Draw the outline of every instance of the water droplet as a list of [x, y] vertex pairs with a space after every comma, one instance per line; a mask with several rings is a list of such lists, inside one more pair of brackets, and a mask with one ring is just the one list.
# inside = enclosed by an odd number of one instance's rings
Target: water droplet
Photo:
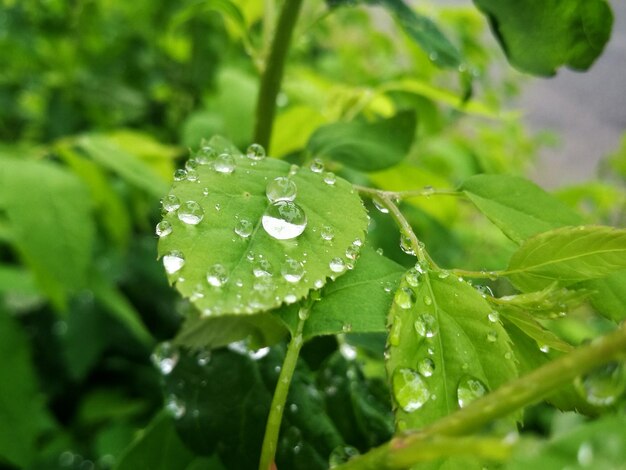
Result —
[[198, 181], [199, 177], [199, 176], [198, 172], [194, 169], [188, 169], [187, 171], [187, 175], [186, 179], [191, 182], [193, 182]]
[[486, 337], [488, 342], [496, 342], [498, 337], [497, 332], [494, 330], [490, 330], [487, 334], [487, 336]]
[[543, 344], [539, 346], [539, 349], [541, 352], [546, 354], [550, 352], [550, 348], [547, 344]]
[[427, 295], [423, 297], [424, 304], [427, 306], [433, 305], [432, 304], [432, 298], [429, 296]]
[[438, 57], [438, 53], [434, 51], [429, 54], [429, 59], [434, 62], [437, 61]]
[[268, 183], [266, 187], [266, 195], [269, 201], [273, 203], [280, 201], [292, 201], [296, 198], [297, 192], [297, 188], [296, 183], [287, 177], [277, 177]]
[[169, 342], [162, 342], [155, 347], [150, 357], [153, 363], [163, 375], [167, 375], [171, 373], [178, 363], [180, 355], [178, 349]]
[[449, 277], [449, 272], [445, 270], [443, 270], [438, 273], [438, 278], [441, 279], [447, 279], [445, 278]]
[[167, 413], [175, 419], [179, 419], [183, 417], [185, 413], [186, 409], [185, 403], [179, 398], [176, 395], [172, 394], [166, 398], [165, 403], [165, 409]]
[[170, 274], [176, 273], [178, 271], [184, 266], [185, 262], [185, 258], [182, 252], [177, 250], [173, 250], [165, 254], [162, 259], [163, 264], [167, 273]]
[[511, 352], [509, 351], [507, 351], [504, 356], [506, 360], [511, 360], [513, 356]]
[[430, 358], [427, 357], [423, 359], [418, 363], [417, 369], [422, 376], [427, 377], [431, 377], [433, 374], [435, 369], [435, 365], [434, 361]]
[[324, 163], [319, 159], [314, 159], [311, 164], [309, 169], [315, 173], [322, 173], [324, 170]]
[[305, 270], [303, 265], [299, 261], [289, 258], [281, 265], [281, 273], [284, 279], [288, 282], [292, 283], [296, 283], [300, 281], [305, 274]]
[[327, 241], [332, 241], [334, 237], [334, 229], [330, 226], [323, 226], [321, 231], [320, 234], [322, 238], [323, 239]]
[[403, 309], [410, 309], [415, 303], [416, 297], [414, 291], [410, 288], [406, 287], [402, 287], [396, 291], [395, 298], [394, 296], [394, 301], [396, 305]]
[[[339, 351], [342, 356], [347, 360], [351, 361], [356, 359], [357, 355], [357, 349], [353, 346], [345, 342], [342, 342], [339, 347]], [[347, 328], [347, 331], [344, 330], [345, 333], [351, 331], [352, 326], [348, 324], [349, 328]], [[346, 325], [343, 326], [346, 327]]]
[[196, 362], [199, 366], [203, 367], [209, 364], [209, 363], [211, 359], [211, 350], [209, 349], [201, 349], [197, 352], [196, 357]]
[[172, 227], [169, 221], [165, 220], [160, 221], [156, 226], [156, 235], [162, 238], [172, 233]]
[[234, 232], [238, 235], [243, 238], [247, 238], [253, 233], [254, 225], [249, 220], [241, 218], [235, 225]]
[[358, 258], [360, 250], [359, 247], [355, 246], [356, 245], [352, 245], [346, 249], [345, 255], [348, 259], [352, 260], [356, 260]]
[[381, 256], [385, 255], [384, 254], [384, 251], [382, 247], [381, 249], [380, 247], [376, 249], [376, 253]]
[[212, 147], [208, 146], [204, 146], [196, 153], [195, 158], [196, 162], [200, 165], [208, 165], [211, 161], [217, 157], [217, 153]]
[[279, 240], [285, 240], [295, 238], [302, 234], [306, 227], [307, 223], [307, 218], [302, 208], [295, 203], [288, 201], [278, 201], [268, 207], [262, 218], [262, 225], [266, 232], [272, 237]]
[[252, 143], [248, 148], [246, 154], [248, 158], [255, 161], [259, 161], [265, 158], [266, 152], [263, 146], [257, 143]]
[[405, 277], [405, 279], [408, 285], [412, 287], [416, 287], [419, 285], [420, 279], [422, 275], [416, 268], [411, 268], [406, 272]]
[[395, 314], [392, 324], [389, 336], [389, 344], [393, 346], [398, 346], [400, 343], [400, 338], [402, 330], [402, 320], [400, 316], [396, 315]]
[[224, 285], [228, 280], [228, 272], [226, 268], [221, 264], [215, 264], [209, 268], [206, 276], [207, 282], [212, 286], [216, 287], [220, 287]]
[[293, 176], [298, 172], [299, 168], [299, 166], [295, 164], [292, 164], [289, 171], [289, 176]]
[[180, 201], [178, 197], [172, 194], [170, 194], [163, 198], [162, 204], [164, 209], [168, 212], [171, 212], [177, 210], [180, 206]]
[[414, 327], [416, 331], [420, 336], [428, 338], [434, 337], [438, 331], [438, 326], [436, 318], [432, 315], [428, 313], [420, 314], [414, 324]]
[[336, 182], [336, 176], [331, 172], [326, 172], [325, 174], [324, 172], [323, 181], [328, 185], [334, 185]]
[[390, 213], [389, 212], [389, 210], [383, 203], [379, 198], [375, 197], [372, 200], [375, 207], [378, 211], [384, 214]]
[[415, 250], [413, 249], [411, 239], [409, 235], [405, 233], [401, 233], [400, 238], [400, 247], [403, 252], [409, 255], [414, 256], [415, 254]]
[[473, 401], [483, 396], [487, 391], [487, 387], [478, 379], [468, 375], [466, 375], [461, 378], [457, 387], [457, 398], [459, 406], [463, 408]]
[[356, 238], [352, 243], [353, 246], [358, 247], [362, 247], [363, 243], [362, 239], [358, 238]]
[[310, 313], [310, 309], [308, 308], [300, 308], [298, 312], [298, 315], [299, 319], [304, 321], [304, 320], [308, 319]]
[[252, 270], [254, 276], [258, 278], [263, 277], [271, 277], [273, 274], [273, 267], [271, 263], [267, 260], [259, 257], [254, 264]]
[[204, 216], [204, 211], [201, 206], [197, 202], [193, 201], [187, 201], [181, 205], [178, 211], [178, 218], [184, 223], [191, 225], [196, 225], [201, 222]]
[[334, 468], [349, 461], [350, 459], [359, 455], [359, 451], [355, 447], [349, 446], [337, 446], [331, 453], [329, 457], [329, 468]]
[[607, 406], [616, 402], [626, 389], [626, 368], [622, 362], [611, 362], [595, 369], [584, 375], [577, 377], [574, 383], [576, 389], [589, 403], [595, 406]]
[[329, 267], [332, 272], [336, 273], [340, 273], [344, 271], [346, 267], [343, 259], [338, 257], [334, 257], [329, 263]]
[[430, 397], [430, 393], [426, 384], [421, 375], [417, 372], [408, 368], [399, 368], [394, 372], [392, 381], [393, 393], [398, 405], [406, 412], [410, 413], [422, 407]]
[[228, 153], [222, 153], [215, 159], [213, 167], [215, 171], [224, 174], [228, 174], [232, 173], [235, 169], [235, 161], [233, 156]]
[[255, 360], [259, 360], [266, 356], [269, 353], [270, 349], [269, 347], [263, 347], [256, 350], [250, 350], [248, 351], [248, 355], [251, 359]]
[[178, 169], [174, 171], [173, 179], [176, 181], [182, 181], [186, 179], [187, 175], [187, 171], [183, 169]]
[[578, 449], [577, 454], [577, 461], [581, 467], [588, 467], [592, 465], [594, 456], [593, 452], [593, 448], [590, 442], [583, 442]]
[[499, 321], [499, 314], [497, 311], [493, 310], [488, 315], [488, 319], [490, 322], [495, 323]]
[[347, 333], [351, 332], [352, 330], [352, 324], [350, 323], [346, 323], [342, 325], [342, 332]]

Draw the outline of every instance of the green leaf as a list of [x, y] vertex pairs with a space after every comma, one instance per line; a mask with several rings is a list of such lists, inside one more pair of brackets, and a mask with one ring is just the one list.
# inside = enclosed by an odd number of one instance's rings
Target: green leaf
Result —
[[49, 427], [50, 419], [46, 411], [43, 399], [36, 380], [36, 373], [31, 360], [31, 354], [27, 340], [18, 323], [4, 311], [0, 311], [0, 355], [2, 362], [0, 369], [0, 417], [2, 424], [0, 428], [0, 461], [5, 460], [22, 468], [28, 466], [35, 456], [38, 448], [38, 439], [42, 431]]
[[307, 145], [307, 149], [315, 156], [325, 157], [362, 171], [376, 171], [395, 165], [404, 159], [412, 144], [416, 127], [416, 116], [414, 111], [403, 111], [390, 118], [371, 123], [363, 122], [340, 122], [320, 127], [312, 135]]
[[492, 322], [493, 310], [479, 292], [456, 276], [414, 269], [409, 271], [395, 295], [394, 302], [389, 314], [388, 354], [386, 364], [395, 404], [396, 423], [399, 428], [419, 428], [457, 410], [462, 402], [466, 402], [496, 388], [517, 376], [517, 372], [508, 335], [498, 320]]
[[[386, 315], [391, 305], [392, 295], [399, 283], [404, 268], [387, 258], [377, 253], [370, 247], [365, 247], [353, 270], [333, 282], [326, 285], [320, 293], [320, 300], [312, 305], [309, 316], [304, 326], [303, 337], [307, 339], [321, 335], [341, 334], [347, 332], [357, 333], [384, 332]], [[298, 321], [299, 305], [290, 305], [275, 312], [285, 323], [293, 334]]]
[[224, 468], [217, 459], [207, 459], [195, 456], [183, 443], [178, 436], [172, 422], [172, 418], [164, 413], [159, 413], [149, 425], [126, 450], [115, 467], [115, 470], [188, 470], [192, 468], [196, 470], [223, 470]]
[[582, 284], [592, 292], [590, 298], [591, 304], [597, 312], [610, 319], [616, 322], [622, 321], [626, 316], [626, 272], [623, 271], [598, 280], [588, 281]]
[[64, 308], [67, 293], [84, 287], [92, 257], [92, 248], [95, 231], [91, 211], [91, 205], [88, 190], [78, 178], [57, 165], [47, 162], [1, 158], [0, 163], [0, 205], [6, 212], [15, 246], [26, 265], [34, 272], [36, 280], [58, 308]]
[[0, 264], [0, 294], [17, 294], [23, 296], [32, 296], [36, 297], [39, 293], [34, 280], [30, 272], [19, 267]]
[[582, 424], [564, 433], [552, 438], [540, 446], [520, 445], [510, 462], [504, 467], [508, 470], [525, 470], [529, 468], [541, 468], [545, 469], [570, 468], [614, 469], [623, 468], [626, 457], [626, 434], [624, 430], [626, 426], [626, 418], [623, 414], [615, 416], [605, 416], [595, 421]]
[[488, 16], [495, 34], [512, 65], [523, 71], [538, 75], [549, 76], [555, 74], [558, 67], [565, 66], [578, 70], [584, 70], [589, 68], [602, 51], [610, 36], [613, 18], [609, 5], [605, 0], [474, 0], [475, 5]]
[[111, 139], [98, 135], [85, 135], [77, 140], [76, 144], [95, 161], [102, 166], [116, 173], [131, 184], [156, 197], [161, 197], [167, 190], [167, 185], [164, 179], [158, 174], [147, 164], [139, 158], [123, 149]]
[[[220, 139], [213, 139], [212, 144], [220, 153], [226, 149], [231, 152], [235, 167], [231, 173], [221, 173], [212, 169], [212, 165], [199, 165], [197, 169], [198, 181], [175, 181], [170, 195], [176, 196], [181, 202], [192, 201], [200, 207], [203, 217], [197, 225], [185, 223], [179, 219], [184, 212], [184, 207], [165, 214], [164, 219], [172, 226], [172, 233], [159, 239], [159, 256], [178, 251], [184, 257], [184, 265], [177, 271], [168, 273], [170, 281], [206, 315], [247, 314], [269, 310], [287, 302], [294, 302], [303, 297], [314, 287], [319, 288], [325, 283], [327, 277], [338, 277], [352, 261], [346, 254], [348, 248], [358, 250], [351, 244], [364, 238], [367, 221], [366, 213], [362, 203], [350, 184], [341, 178], [336, 178], [333, 185], [325, 183], [327, 176], [314, 172], [308, 168], [296, 168], [290, 173], [290, 165], [283, 161], [267, 158], [258, 161], [248, 158]], [[262, 218], [268, 209], [277, 210], [266, 198], [266, 186], [278, 177], [287, 177], [298, 187], [295, 202], [306, 216], [306, 227], [298, 237], [283, 240], [274, 237], [282, 234], [270, 234], [277, 219], [270, 219], [263, 225]], [[207, 278], [208, 270], [223, 270], [222, 274], [209, 285]], [[239, 236], [234, 229], [246, 222], [246, 236]], [[294, 269], [301, 271], [295, 278], [283, 275]], [[334, 235], [330, 242], [321, 236], [328, 231]], [[298, 208], [285, 206], [288, 217]], [[287, 229], [292, 230], [295, 225], [288, 225]], [[166, 263], [171, 258], [163, 258]]]
[[527, 335], [535, 340], [540, 347], [548, 347], [559, 351], [568, 352], [573, 350], [573, 346], [561, 339], [552, 332], [543, 327], [531, 314], [526, 312], [513, 310], [503, 310], [505, 317]]
[[538, 290], [556, 281], [565, 286], [584, 280], [599, 278], [626, 268], [626, 230], [600, 226], [581, 226], [560, 228], [539, 234], [526, 240], [512, 256], [508, 268], [507, 275], [514, 285], [523, 291]]
[[564, 204], [530, 181], [519, 177], [504, 175], [477, 175], [466, 179], [461, 188], [478, 209], [484, 214], [512, 240], [519, 244], [525, 239], [538, 233], [562, 226], [569, 225], [576, 225], [581, 222], [581, 218]]

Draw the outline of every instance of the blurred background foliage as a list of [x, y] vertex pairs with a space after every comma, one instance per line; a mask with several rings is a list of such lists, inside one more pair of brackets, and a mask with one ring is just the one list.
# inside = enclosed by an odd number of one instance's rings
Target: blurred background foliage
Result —
[[[202, 138], [222, 133], [242, 148], [251, 142], [259, 68], [267, 55], [276, 4], [252, 0], [212, 1], [97, 0], [1, 0], [0, 5], [0, 351], [0, 468], [67, 469], [110, 469], [125, 455], [123, 468], [209, 468], [221, 468], [217, 459], [192, 455], [158, 412], [163, 408], [162, 377], [149, 358], [156, 342], [173, 337], [190, 307], [169, 288], [157, 258], [154, 225], [159, 217], [159, 198], [165, 194], [173, 172]], [[401, 165], [369, 175], [337, 165], [330, 169], [353, 181], [393, 190], [426, 187], [452, 188], [471, 175], [482, 173], [524, 173], [550, 136], [528, 134], [511, 102], [526, 79], [510, 69], [488, 33], [486, 20], [472, 7], [437, 8], [421, 1], [420, 12], [436, 20], [465, 58], [468, 69], [440, 69], [410, 37], [395, 29], [387, 12], [376, 7], [330, 9], [322, 2], [305, 2], [281, 94], [271, 155], [300, 163], [308, 157], [302, 151], [314, 129], [325, 123], [390, 117], [403, 108], [417, 110], [417, 136], [407, 159]], [[316, 425], [332, 428], [321, 448], [347, 442], [363, 450], [390, 437], [383, 381], [364, 378], [358, 366], [338, 354], [336, 339], [322, 339], [304, 349], [300, 385], [319, 397], [310, 404], [312, 416], [323, 405], [331, 421]], [[453, 198], [410, 200], [403, 209], [433, 256], [441, 265], [491, 270], [503, 266], [512, 249], [511, 243], [463, 202]], [[559, 198], [585, 213], [589, 222], [623, 225], [625, 215], [626, 141], [601, 167], [602, 179], [559, 190]], [[399, 235], [389, 220], [373, 210], [370, 242], [403, 266], [412, 262], [397, 245]], [[270, 393], [275, 359], [271, 354], [253, 375], [263, 399]], [[583, 311], [564, 334], [577, 343], [606, 325], [587, 324]], [[142, 460], [150, 452], [157, 455], [163, 441], [177, 452], [176, 465]], [[295, 468], [292, 442], [283, 442], [279, 456], [288, 468]], [[353, 338], [361, 350], [380, 350], [380, 338]], [[124, 450], [155, 415], [147, 435], [155, 437]], [[380, 360], [367, 359], [364, 368], [381, 373]], [[547, 432], [549, 425], [538, 410], [537, 431]], [[228, 464], [232, 443], [223, 443], [221, 459]], [[219, 367], [233, 352], [222, 351], [212, 367]], [[305, 446], [314, 462], [327, 459]], [[374, 403], [353, 392], [368, 389]], [[324, 394], [330, 385], [341, 391], [339, 395]], [[329, 385], [334, 373], [345, 378]]]

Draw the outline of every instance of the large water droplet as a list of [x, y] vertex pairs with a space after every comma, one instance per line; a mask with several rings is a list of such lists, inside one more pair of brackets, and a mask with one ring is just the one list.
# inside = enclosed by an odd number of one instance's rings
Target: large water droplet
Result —
[[332, 241], [334, 237], [334, 229], [330, 226], [323, 226], [321, 230], [320, 234], [322, 238], [323, 239], [327, 241]]
[[303, 265], [299, 261], [289, 258], [282, 264], [281, 269], [281, 273], [284, 279], [288, 282], [292, 283], [296, 283], [300, 281], [305, 274], [305, 270]]
[[415, 303], [416, 296], [413, 290], [407, 287], [402, 287], [396, 291], [395, 298], [394, 296], [394, 301], [396, 305], [403, 309], [410, 309]]
[[163, 207], [167, 212], [171, 212], [177, 210], [180, 206], [180, 201], [178, 197], [172, 194], [171, 194], [164, 197], [162, 203]]
[[324, 163], [319, 159], [314, 159], [311, 164], [309, 169], [315, 173], [322, 173], [324, 170]]
[[584, 375], [577, 377], [574, 383], [576, 389], [589, 403], [595, 406], [607, 406], [616, 402], [626, 389], [626, 368], [622, 362], [611, 362], [595, 369]]
[[235, 162], [234, 158], [231, 154], [227, 153], [222, 153], [215, 159], [213, 167], [215, 171], [224, 174], [228, 174], [232, 173], [235, 169]]
[[392, 381], [393, 393], [398, 405], [406, 412], [410, 413], [422, 407], [426, 403], [430, 396], [430, 392], [425, 382], [419, 373], [409, 368], [400, 368], [394, 372]]
[[297, 192], [297, 187], [294, 181], [287, 177], [277, 177], [268, 183], [266, 187], [266, 195], [269, 201], [273, 203], [280, 201], [292, 201], [296, 198]]
[[196, 225], [201, 222], [204, 216], [204, 211], [200, 204], [194, 201], [187, 201], [181, 205], [178, 211], [178, 218], [184, 223], [191, 225]]
[[165, 403], [165, 409], [168, 414], [176, 419], [180, 419], [185, 415], [186, 407], [184, 402], [173, 393], [166, 398]]
[[266, 155], [266, 152], [263, 146], [257, 143], [254, 143], [249, 146], [247, 150], [246, 155], [249, 159], [257, 161], [264, 159]]
[[306, 215], [301, 207], [294, 202], [286, 201], [278, 201], [268, 207], [262, 218], [262, 223], [263, 227], [268, 234], [275, 239], [284, 240], [295, 238], [302, 234], [306, 227], [307, 223]]
[[178, 349], [169, 342], [164, 342], [157, 345], [153, 351], [150, 358], [153, 363], [163, 375], [167, 375], [171, 373], [177, 364], [180, 356]]
[[350, 459], [359, 455], [359, 451], [355, 447], [342, 445], [335, 448], [331, 453], [329, 457], [329, 468], [334, 468], [349, 461]]
[[252, 234], [254, 227], [253, 223], [246, 219], [241, 218], [236, 224], [234, 230], [236, 234], [243, 238], [248, 238]]
[[419, 361], [417, 368], [420, 374], [425, 377], [429, 377], [433, 375], [435, 369], [435, 365], [434, 361], [430, 358], [427, 357]]
[[438, 330], [438, 326], [436, 318], [432, 315], [428, 313], [420, 314], [414, 324], [415, 330], [420, 336], [428, 338], [433, 337], [437, 334]]
[[343, 259], [338, 257], [334, 257], [329, 263], [329, 267], [332, 272], [336, 273], [340, 273], [344, 271], [346, 267], [345, 263]]
[[403, 252], [409, 255], [413, 256], [415, 255], [415, 251], [413, 248], [411, 239], [409, 235], [405, 233], [401, 233], [400, 238], [400, 247]]
[[183, 267], [185, 262], [185, 258], [182, 252], [177, 250], [173, 250], [165, 254], [162, 259], [163, 264], [167, 273], [172, 274], [178, 271]]
[[187, 175], [186, 179], [191, 182], [195, 182], [199, 180], [199, 176], [198, 172], [194, 169], [188, 169], [187, 171]]
[[346, 250], [345, 255], [348, 259], [352, 260], [356, 260], [358, 257], [360, 252], [360, 248], [354, 245], [350, 245]]
[[226, 268], [221, 264], [215, 264], [209, 268], [206, 275], [207, 281], [210, 285], [216, 287], [220, 287], [224, 285], [228, 280], [228, 272]]
[[408, 285], [412, 287], [417, 287], [419, 284], [422, 274], [423, 273], [419, 272], [416, 268], [411, 268], [406, 272], [405, 277], [405, 279]]
[[178, 169], [174, 171], [173, 179], [176, 181], [182, 181], [186, 179], [187, 175], [187, 171], [183, 169]]
[[465, 375], [460, 380], [457, 387], [457, 398], [459, 406], [463, 408], [473, 401], [485, 395], [487, 391], [487, 387], [478, 379], [469, 375]]
[[379, 198], [375, 197], [372, 200], [372, 201], [376, 209], [380, 212], [385, 214], [389, 213], [389, 210], [383, 203]]
[[156, 235], [162, 238], [172, 233], [172, 227], [169, 221], [165, 220], [163, 220], [157, 224], [155, 229]]
[[213, 160], [217, 157], [217, 152], [210, 146], [204, 146], [196, 153], [195, 158], [196, 162], [201, 165], [207, 165]]

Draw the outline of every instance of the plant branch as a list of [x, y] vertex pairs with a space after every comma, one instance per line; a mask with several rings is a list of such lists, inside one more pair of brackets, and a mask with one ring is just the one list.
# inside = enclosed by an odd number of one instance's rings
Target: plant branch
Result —
[[265, 69], [262, 75], [256, 108], [256, 119], [254, 135], [255, 142], [260, 143], [269, 153], [269, 146], [271, 137], [276, 106], [276, 101], [281, 85], [286, 57], [303, 0], [285, 0], [280, 15]]
[[288, 346], [271, 404], [270, 412], [267, 420], [260, 461], [259, 466], [259, 470], [269, 470], [274, 461], [283, 413], [288, 394], [289, 389], [296, 366], [300, 350], [303, 343], [302, 331], [310, 309], [312, 304], [307, 305], [302, 307], [299, 314], [299, 318], [295, 333], [292, 338]]
[[382, 190], [359, 185], [352, 185], [359, 193], [373, 197], [380, 197], [387, 196], [387, 197], [403, 199], [417, 197], [444, 196], [451, 196], [460, 197], [464, 196], [464, 192], [446, 189], [437, 189], [428, 187], [418, 190], [392, 191]]
[[458, 436], [478, 430], [491, 421], [509, 414], [523, 407], [537, 402], [573, 380], [578, 376], [586, 373], [593, 369], [618, 358], [626, 353], [626, 321], [617, 330], [554, 360], [535, 370], [509, 383], [473, 402], [469, 406], [447, 416], [416, 432], [394, 438], [389, 442], [340, 466], [337, 470], [396, 469], [408, 467], [411, 463], [416, 462], [421, 449], [427, 447], [426, 442], [436, 436]]

